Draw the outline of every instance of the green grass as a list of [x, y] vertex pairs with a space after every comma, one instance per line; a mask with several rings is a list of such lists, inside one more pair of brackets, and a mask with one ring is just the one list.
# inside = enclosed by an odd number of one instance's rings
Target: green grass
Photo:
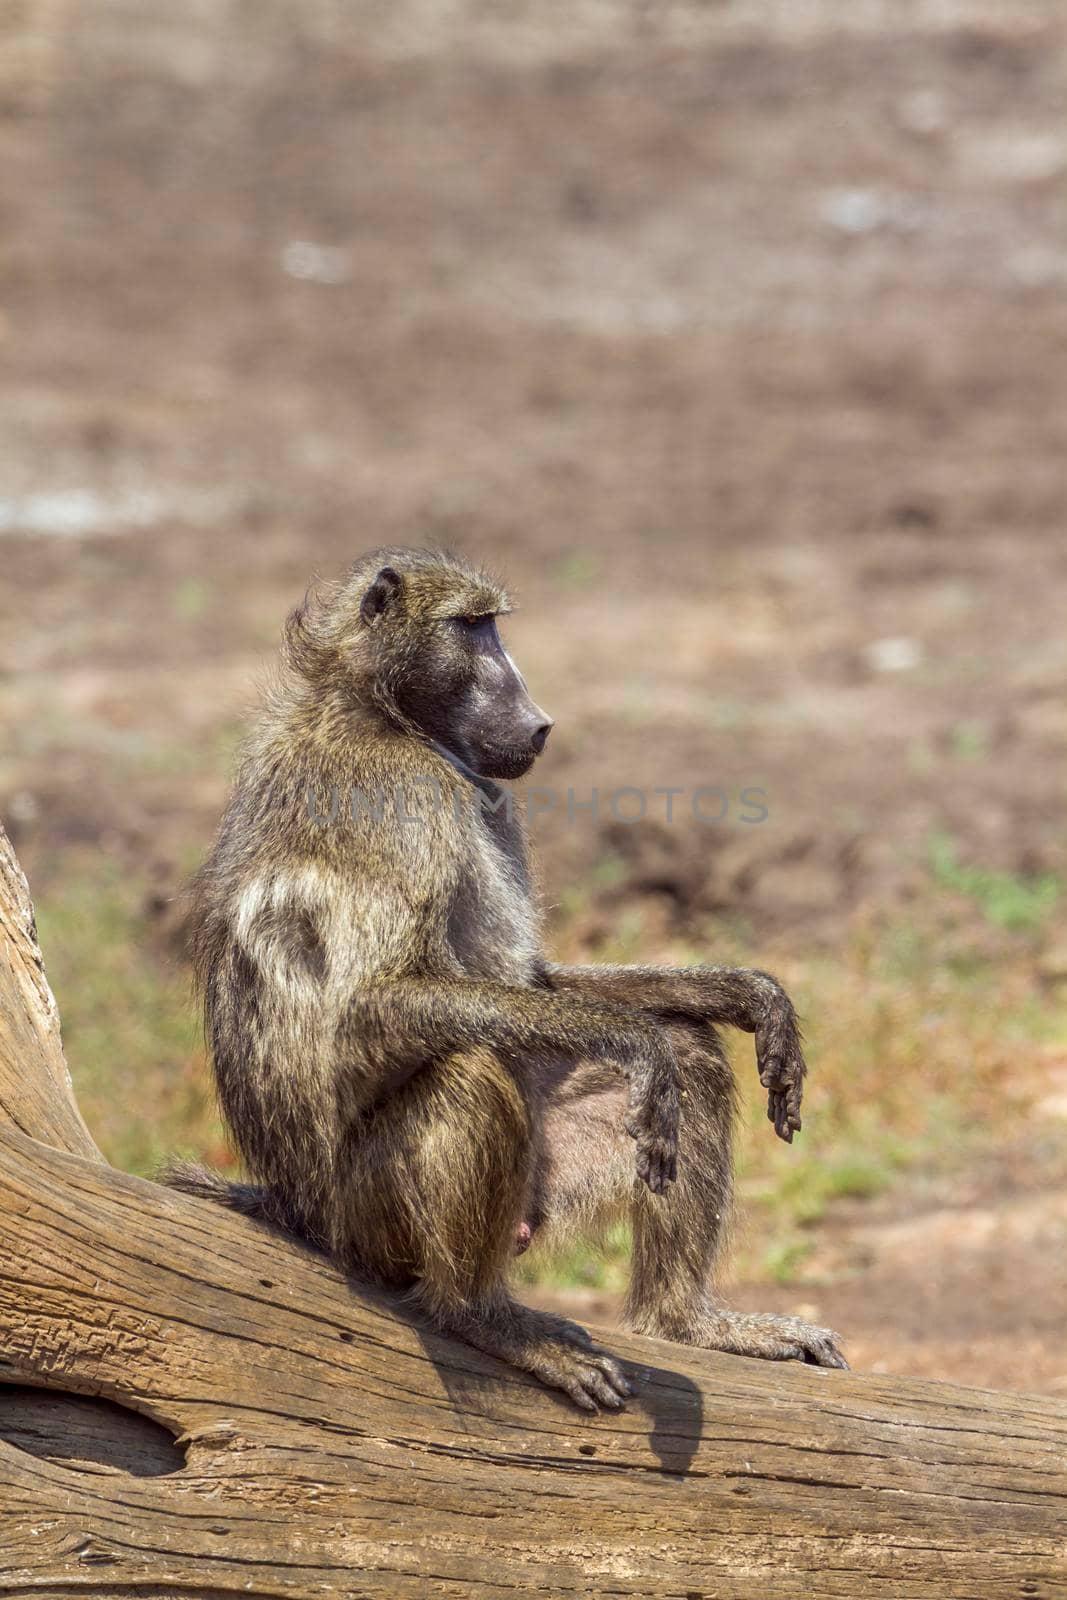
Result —
[[621, 1293], [625, 1288], [630, 1250], [630, 1230], [628, 1224], [620, 1222], [608, 1229], [602, 1240], [579, 1240], [549, 1252], [541, 1251], [520, 1258], [515, 1271], [516, 1282], [529, 1284], [550, 1283], [557, 1288], [587, 1288]]
[[990, 924], [1011, 931], [1024, 931], [1038, 928], [1046, 922], [1056, 907], [1060, 890], [1058, 879], [1052, 873], [1029, 877], [978, 867], [967, 867], [958, 862], [956, 844], [947, 836], [937, 835], [931, 845], [931, 865], [935, 882], [940, 886], [970, 898]]
[[175, 619], [182, 622], [195, 621], [206, 613], [210, 600], [210, 593], [207, 585], [199, 579], [185, 576], [174, 588], [172, 606]]
[[951, 732], [950, 745], [953, 754], [962, 760], [973, 761], [982, 760], [988, 756], [990, 748], [990, 730], [985, 723], [977, 721], [959, 723]]
[[152, 927], [144, 909], [149, 887], [105, 862], [64, 874], [36, 902], [38, 930], [48, 975], [59, 1005], [65, 1048], [80, 1108], [99, 1145], [117, 1167], [140, 1173], [150, 1172], [162, 1157], [179, 1150], [205, 1153], [216, 1164], [226, 1159], [226, 1146], [214, 1106], [198, 1020], [185, 967], [154, 947]]
[[760, 1276], [778, 1284], [785, 1285], [796, 1282], [801, 1275], [805, 1264], [814, 1249], [813, 1241], [791, 1233], [784, 1238], [777, 1240], [764, 1250], [757, 1263]]
[[597, 564], [592, 554], [579, 548], [558, 559], [552, 568], [553, 576], [560, 587], [573, 590], [581, 590], [586, 588], [595, 580], [597, 573]]

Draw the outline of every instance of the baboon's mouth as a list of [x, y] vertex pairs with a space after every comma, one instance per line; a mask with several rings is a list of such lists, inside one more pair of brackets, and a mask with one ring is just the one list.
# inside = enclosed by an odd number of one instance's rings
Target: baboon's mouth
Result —
[[536, 759], [537, 753], [532, 746], [473, 750], [465, 749], [462, 754], [439, 741], [433, 741], [434, 747], [448, 760], [469, 776], [494, 780], [505, 780], [519, 778], [529, 771]]
[[524, 776], [530, 769], [536, 760], [538, 752], [531, 746], [527, 747], [483, 752], [479, 761], [479, 769], [482, 775], [490, 778], [507, 780]]

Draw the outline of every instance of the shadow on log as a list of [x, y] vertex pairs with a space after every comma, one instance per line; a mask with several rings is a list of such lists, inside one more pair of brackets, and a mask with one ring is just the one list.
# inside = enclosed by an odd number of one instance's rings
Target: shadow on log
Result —
[[1043, 1399], [759, 1362], [612, 1334], [609, 1346], [627, 1360], [640, 1392], [625, 1412], [589, 1419], [522, 1375], [420, 1326], [395, 1302], [345, 1280], [328, 1262], [259, 1224], [110, 1169], [95, 1148], [73, 1102], [23, 876], [0, 832], [0, 1595], [180, 1596], [661, 1596], [714, 1599], [983, 1600], [1067, 1597], [1067, 1406]]

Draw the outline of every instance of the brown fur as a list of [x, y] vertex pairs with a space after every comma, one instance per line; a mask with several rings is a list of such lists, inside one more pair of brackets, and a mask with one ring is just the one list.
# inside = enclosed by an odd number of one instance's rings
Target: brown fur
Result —
[[706, 1284], [730, 1210], [732, 1080], [711, 1024], [728, 1021], [753, 1031], [773, 1121], [787, 1139], [797, 1127], [804, 1067], [791, 1005], [767, 975], [723, 969], [562, 968], [544, 962], [522, 828], [496, 779], [526, 771], [549, 728], [488, 621], [509, 605], [501, 586], [453, 558], [424, 551], [378, 550], [290, 617], [280, 674], [248, 743], [216, 845], [193, 885], [193, 943], [222, 1107], [257, 1186], [227, 1186], [198, 1168], [175, 1168], [172, 1182], [284, 1223], [323, 1245], [346, 1267], [410, 1291], [437, 1324], [561, 1388], [585, 1408], [619, 1405], [630, 1389], [619, 1368], [578, 1329], [519, 1306], [506, 1291], [505, 1272], [521, 1223], [549, 1233], [630, 1205], [635, 1229], [630, 1317], [640, 1330], [748, 1353], [841, 1364], [832, 1335], [785, 1318], [740, 1318], [714, 1307]]

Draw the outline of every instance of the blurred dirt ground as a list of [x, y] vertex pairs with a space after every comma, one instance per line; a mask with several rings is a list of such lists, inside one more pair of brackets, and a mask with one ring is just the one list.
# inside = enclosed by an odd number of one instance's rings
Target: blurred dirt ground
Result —
[[[539, 777], [602, 808], [537, 823], [554, 934], [573, 951], [695, 956], [826, 966], [857, 941], [915, 935], [918, 966], [1011, 967], [1044, 1020], [1041, 1051], [1021, 1042], [1018, 1075], [1034, 1091], [999, 1148], [829, 1208], [798, 1283], [744, 1281], [736, 1300], [810, 1307], [843, 1327], [860, 1362], [1023, 1388], [1067, 1383], [1063, 1129], [1067, 1105], [1063, 1002], [1067, 678], [1065, 68], [1067, 20], [1056, 0], [816, 0], [691, 3], [270, 0], [0, 1], [0, 405], [0, 808], [43, 906], [64, 904], [49, 962], [72, 988], [103, 944], [91, 914], [102, 864], [135, 890], [136, 917], [110, 925], [170, 959], [170, 899], [219, 815], [236, 726], [285, 613], [309, 581], [378, 542], [447, 543], [506, 572], [522, 600], [509, 640], [557, 727]], [[641, 826], [612, 818], [604, 798], [621, 785], [685, 789], [680, 822], [655, 797]], [[718, 827], [684, 817], [694, 787], [722, 786], [729, 814]], [[191, 1084], [204, 1065], [185, 1036], [165, 1043]], [[743, 788], [766, 791], [767, 822], [740, 822]], [[76, 1075], [92, 1029], [68, 1037]], [[132, 1119], [153, 1109], [110, 1089]]]

